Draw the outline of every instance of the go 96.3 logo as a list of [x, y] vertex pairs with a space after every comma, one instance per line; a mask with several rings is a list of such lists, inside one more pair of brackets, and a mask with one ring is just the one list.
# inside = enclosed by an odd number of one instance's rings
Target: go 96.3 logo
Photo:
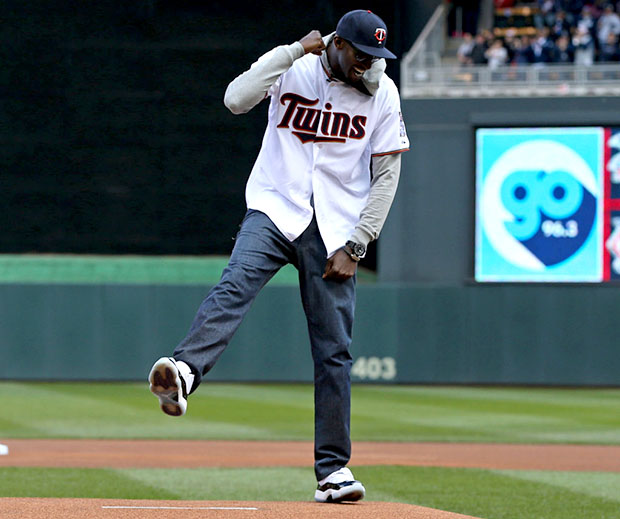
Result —
[[[597, 128], [584, 129], [499, 131], [495, 130], [478, 130], [476, 278], [482, 281], [514, 280], [531, 281], [599, 281], [601, 277], [600, 244], [597, 231], [600, 227], [600, 165], [602, 160], [601, 131]], [[584, 132], [591, 141], [589, 146], [584, 140]]]

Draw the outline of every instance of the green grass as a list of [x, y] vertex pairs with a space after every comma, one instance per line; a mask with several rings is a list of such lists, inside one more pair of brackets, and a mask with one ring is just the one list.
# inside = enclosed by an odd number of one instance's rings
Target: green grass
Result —
[[[169, 256], [50, 254], [0, 254], [0, 281], [7, 283], [77, 283], [82, 284], [105, 283], [152, 284], [194, 284], [198, 283], [213, 284], [217, 282], [228, 261], [228, 256]], [[297, 276], [294, 267], [288, 266], [277, 273], [271, 284], [297, 284]]]
[[[356, 476], [365, 482], [371, 500], [410, 503], [490, 519], [513, 519], [620, 518], [620, 474], [540, 471], [502, 471], [424, 467], [355, 467]], [[274, 500], [307, 501], [312, 499], [313, 470], [308, 468], [293, 468], [134, 469], [128, 470], [93, 469], [66, 469], [0, 468], [0, 497], [91, 497], [125, 499], [244, 500]]]
[[[170, 256], [62, 254], [0, 254], [0, 281], [4, 283], [66, 283], [89, 284], [108, 283], [119, 284], [214, 284], [218, 282], [222, 272], [229, 260], [229, 256]], [[270, 282], [271, 285], [294, 285], [298, 283], [297, 270], [291, 265], [285, 265]], [[361, 266], [358, 270], [358, 281], [362, 283], [376, 283], [376, 273]]]
[[[70, 438], [147, 438], [281, 440], [311, 440], [313, 432], [313, 388], [309, 385], [245, 385], [204, 383], [190, 399], [188, 415], [179, 420], [171, 420], [160, 412], [145, 383], [0, 383], [0, 400], [12, 403], [0, 413], [0, 435], [15, 438], [65, 437]], [[543, 443], [620, 444], [620, 389], [557, 389], [379, 386], [356, 385], [353, 389], [352, 434], [354, 440]]]
[[[4, 403], [0, 417], [0, 444], [3, 438], [174, 438], [262, 440], [311, 440], [313, 432], [313, 389], [308, 385], [204, 384], [190, 399], [189, 414], [179, 420], [162, 415], [144, 383], [37, 383], [1, 382], [0, 399]], [[352, 431], [354, 441], [414, 441], [620, 444], [620, 389], [560, 389], [378, 386], [356, 385], [353, 391]], [[620, 519], [620, 473], [493, 470], [430, 467], [354, 466], [356, 476], [366, 484], [369, 500], [411, 503], [489, 519]], [[11, 468], [0, 468], [0, 496], [95, 497], [145, 499], [181, 499], [310, 500], [314, 481], [312, 467], [286, 468], [125, 469]]]

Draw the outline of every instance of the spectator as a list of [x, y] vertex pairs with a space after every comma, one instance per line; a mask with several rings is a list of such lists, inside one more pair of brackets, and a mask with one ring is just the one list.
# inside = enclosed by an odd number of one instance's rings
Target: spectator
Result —
[[[568, 35], [561, 35], [555, 43], [553, 60], [555, 64], [562, 65], [571, 65], [574, 61], [574, 49]], [[546, 78], [551, 81], [569, 81], [574, 79], [574, 71], [561, 68], [549, 67], [546, 72], [550, 75]]]
[[596, 23], [592, 13], [592, 7], [587, 5], [583, 7], [583, 8], [579, 17], [578, 16], [577, 25], [578, 28], [586, 29], [589, 33], [593, 35], [595, 31], [595, 27]]
[[507, 63], [512, 63], [515, 57], [515, 43], [516, 33], [512, 30], [508, 30], [504, 37], [504, 47], [506, 48], [508, 56], [507, 59]]
[[485, 54], [488, 47], [487, 41], [483, 33], [476, 34], [474, 44], [471, 51], [470, 56], [473, 64], [478, 65], [487, 64], [487, 59]]
[[504, 65], [508, 62], [508, 53], [501, 39], [498, 38], [492, 41], [491, 45], [485, 53], [485, 57], [486, 57], [489, 68], [494, 69]]
[[575, 53], [574, 64], [589, 66], [594, 62], [595, 46], [594, 39], [588, 30], [583, 26], [578, 26], [572, 42], [575, 49]]
[[535, 17], [535, 23], [537, 28], [541, 29], [546, 26], [552, 26], [555, 16], [556, 4], [555, 0], [538, 0], [539, 8], [539, 13]]
[[599, 61], [604, 62], [616, 62], [620, 61], [620, 50], [618, 46], [618, 37], [615, 33], [610, 32], [607, 37], [607, 41], [601, 45], [599, 53]]
[[568, 20], [566, 12], [560, 9], [557, 13], [554, 21], [550, 28], [550, 35], [553, 40], [557, 40], [560, 36], [565, 35], [570, 35], [571, 29], [571, 25]]
[[553, 61], [554, 47], [553, 41], [549, 37], [550, 29], [546, 27], [537, 31], [537, 37], [532, 42], [529, 48], [528, 55], [528, 60], [530, 63], [542, 65]]
[[604, 7], [603, 13], [600, 17], [597, 23], [597, 37], [599, 45], [601, 46], [607, 42], [609, 34], [620, 35], [620, 18], [614, 10], [612, 5], [609, 4]]
[[457, 57], [460, 64], [464, 66], [471, 65], [472, 63], [471, 53], [474, 46], [474, 39], [470, 33], [465, 33], [463, 36], [463, 41], [459, 46], [457, 50]]
[[588, 0], [588, 4], [591, 10], [593, 18], [597, 21], [603, 13], [605, 6], [610, 3], [610, 0]]
[[531, 51], [530, 44], [530, 39], [528, 35], [524, 35], [519, 38], [515, 38], [513, 44], [513, 48], [514, 56], [512, 62], [518, 65], [525, 65], [530, 63], [530, 55]]
[[567, 35], [561, 35], [555, 43], [555, 50], [553, 59], [554, 63], [563, 64], [565, 65], [574, 63], [575, 51], [571, 41]]

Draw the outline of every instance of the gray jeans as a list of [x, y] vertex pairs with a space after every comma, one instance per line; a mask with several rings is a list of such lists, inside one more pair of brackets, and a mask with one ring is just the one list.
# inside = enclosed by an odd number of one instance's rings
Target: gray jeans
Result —
[[200, 383], [200, 378], [212, 368], [228, 344], [261, 288], [286, 264], [291, 263], [298, 269], [301, 298], [307, 321], [314, 365], [315, 421], [315, 474], [319, 480], [347, 464], [350, 458], [350, 374], [352, 359], [349, 350], [351, 341], [355, 301], [355, 277], [342, 282], [322, 279], [326, 261], [326, 250], [314, 218], [302, 235], [292, 242], [285, 238], [265, 214], [250, 209], [242, 222], [228, 266], [224, 270], [220, 281], [209, 293], [200, 306], [188, 334], [175, 350], [174, 357], [187, 363], [197, 374], [193, 389]]

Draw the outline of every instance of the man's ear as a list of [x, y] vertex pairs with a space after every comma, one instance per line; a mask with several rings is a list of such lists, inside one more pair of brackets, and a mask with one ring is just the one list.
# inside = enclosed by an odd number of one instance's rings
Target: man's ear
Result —
[[344, 47], [344, 40], [340, 37], [337, 35], [335, 35], [333, 39], [333, 42], [336, 47], [336, 48], [341, 49]]

